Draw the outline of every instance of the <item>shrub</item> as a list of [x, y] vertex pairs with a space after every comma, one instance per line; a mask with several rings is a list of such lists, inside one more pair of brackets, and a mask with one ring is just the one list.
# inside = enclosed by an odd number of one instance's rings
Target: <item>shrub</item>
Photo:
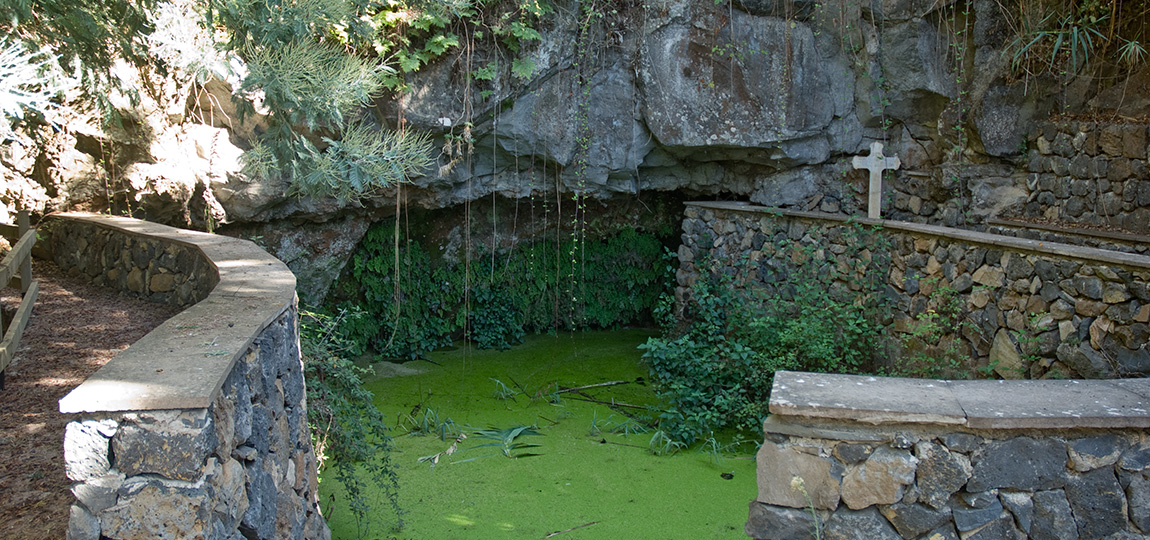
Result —
[[[730, 427], [757, 431], [766, 415], [774, 371], [785, 370], [858, 373], [872, 369], [872, 354], [881, 349], [885, 297], [881, 289], [883, 256], [861, 257], [848, 251], [839, 261], [854, 261], [843, 266], [819, 258], [812, 247], [802, 247], [783, 240], [775, 249], [796, 255], [787, 259], [800, 262], [784, 267], [760, 266], [758, 274], [766, 286], [736, 283], [735, 275], [749, 275], [746, 261], [731, 268], [708, 271], [714, 262], [701, 257], [696, 264], [704, 270], [685, 295], [678, 319], [673, 316], [673, 300], [665, 295], [657, 311], [664, 333], [641, 346], [653, 380], [657, 381], [657, 392], [668, 408], [661, 416], [660, 429], [676, 440], [689, 444], [711, 432]], [[857, 227], [849, 230], [855, 250], [871, 249], [872, 254], [886, 253], [881, 239]]]

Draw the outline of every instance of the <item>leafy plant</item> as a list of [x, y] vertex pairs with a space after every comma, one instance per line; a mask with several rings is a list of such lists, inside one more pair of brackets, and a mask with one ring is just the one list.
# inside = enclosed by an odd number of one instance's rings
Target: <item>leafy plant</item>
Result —
[[816, 510], [812, 498], [806, 488], [804, 479], [800, 476], [793, 476], [790, 485], [793, 490], [802, 493], [807, 502], [807, 507], [812, 517], [813, 525], [813, 529], [812, 533], [816, 540], [821, 540], [822, 536], [822, 527]]
[[651, 428], [629, 417], [625, 417], [621, 422], [615, 419], [615, 415], [613, 414], [604, 419], [599, 419], [596, 412], [593, 416], [592, 423], [589, 434], [595, 436], [605, 433], [621, 434], [625, 436], [648, 433]]
[[[609, 328], [642, 321], [664, 287], [664, 267], [660, 262], [663, 246], [657, 237], [627, 229], [601, 241], [585, 242], [582, 269], [554, 256], [557, 250], [564, 253], [574, 245], [570, 241], [558, 246], [550, 240], [520, 246], [493, 259], [482, 248], [470, 256], [470, 264], [436, 263], [420, 244], [397, 235], [393, 225], [372, 227], [351, 260], [351, 277], [358, 303], [372, 315], [370, 322], [353, 322], [345, 327], [361, 353], [371, 349], [385, 356], [418, 358], [465, 335], [481, 348], [505, 348], [522, 341], [526, 333], [593, 327]], [[573, 275], [581, 276], [578, 294], [572, 295], [566, 290]]]
[[528, 443], [516, 440], [523, 436], [536, 436], [541, 435], [534, 426], [519, 426], [505, 429], [492, 428], [472, 431], [476, 438], [493, 440], [494, 442], [477, 445], [472, 448], [497, 447], [503, 455], [509, 458], [532, 457], [540, 454], [522, 451], [526, 449], [539, 448], [540, 444]]
[[496, 389], [494, 393], [494, 398], [501, 400], [515, 399], [518, 396], [520, 392], [507, 386], [507, 385], [500, 380], [496, 379], [491, 379], [496, 385]]
[[74, 86], [78, 82], [65, 75], [59, 65], [55, 56], [44, 50], [29, 52], [21, 42], [10, 42], [5, 39], [0, 39], [0, 112], [5, 118], [0, 123], [0, 142], [15, 136], [11, 127], [11, 120], [22, 121], [27, 113], [43, 117], [50, 111], [59, 108], [53, 100], [57, 95]]
[[[726, 270], [703, 254], [696, 256], [695, 265], [702, 270], [676, 311], [671, 297], [665, 297], [656, 311], [664, 333], [641, 346], [660, 399], [668, 404], [658, 426], [665, 436], [687, 444], [727, 426], [758, 431], [764, 418], [774, 372], [781, 369], [841, 372], [861, 372], [870, 369], [874, 354], [881, 349], [886, 297], [881, 290], [888, 250], [882, 237], [855, 225], [844, 230], [845, 244], [856, 249], [830, 261], [813, 245], [801, 246], [784, 239], [774, 246], [777, 259], [764, 261], [755, 270], [746, 260]], [[756, 274], [758, 285], [749, 283], [750, 274]], [[775, 264], [783, 260], [793, 261], [790, 266]]]
[[345, 202], [377, 194], [379, 190], [399, 182], [430, 167], [432, 162], [430, 141], [405, 131], [385, 133], [383, 127], [363, 118], [366, 106], [383, 89], [386, 76], [392, 69], [374, 59], [356, 54], [331, 36], [341, 32], [345, 43], [362, 44], [368, 42], [374, 30], [364, 21], [369, 13], [368, 4], [341, 0], [214, 0], [208, 12], [209, 24], [219, 24], [228, 31], [228, 47], [247, 63], [248, 71], [239, 91], [249, 99], [240, 103], [240, 116], [254, 114], [257, 97], [269, 113], [269, 129], [252, 155], [246, 157], [246, 172], [267, 176], [282, 174], [288, 178], [293, 192], [301, 196], [332, 197]]
[[[11, 40], [22, 42], [25, 50], [58, 57], [61, 65], [77, 66], [80, 88], [98, 110], [112, 112], [109, 96], [118, 91], [133, 99], [139, 98], [136, 90], [113, 73], [113, 66], [120, 60], [147, 71], [166, 72], [165, 63], [149, 53], [148, 38], [155, 29], [149, 15], [157, 10], [157, 0], [38, 0], [38, 1], [6, 1], [0, 9], [0, 28]], [[29, 83], [37, 79], [26, 79], [20, 82]]]
[[372, 405], [373, 394], [362, 386], [362, 377], [369, 374], [369, 370], [357, 367], [348, 357], [349, 348], [340, 331], [340, 324], [362, 316], [359, 312], [343, 310], [334, 315], [314, 311], [300, 310], [300, 342], [304, 363], [304, 374], [307, 385], [308, 421], [320, 471], [334, 468], [335, 477], [345, 488], [349, 507], [366, 532], [379, 510], [369, 505], [364, 489], [369, 481], [385, 495], [397, 517], [401, 515], [398, 499], [398, 484], [396, 472], [390, 460], [391, 440], [381, 412]]
[[965, 321], [965, 300], [950, 285], [939, 285], [939, 278], [924, 279], [924, 285], [933, 288], [925, 311], [915, 315], [909, 324], [909, 332], [902, 337], [903, 355], [898, 364], [889, 372], [893, 375], [926, 378], [967, 378], [969, 374], [964, 364], [969, 358], [968, 351], [963, 347], [961, 333], [964, 327], [970, 323]]
[[444, 442], [448, 436], [455, 436], [460, 434], [460, 430], [451, 418], [441, 419], [436, 411], [421, 407], [422, 412], [409, 414], [397, 423], [397, 427], [402, 428], [407, 427], [407, 434], [416, 436], [436, 434]]
[[673, 438], [665, 432], [661, 430], [657, 430], [653, 434], [649, 442], [648, 448], [651, 453], [658, 456], [669, 455], [673, 454], [682, 449], [686, 448], [686, 444]]

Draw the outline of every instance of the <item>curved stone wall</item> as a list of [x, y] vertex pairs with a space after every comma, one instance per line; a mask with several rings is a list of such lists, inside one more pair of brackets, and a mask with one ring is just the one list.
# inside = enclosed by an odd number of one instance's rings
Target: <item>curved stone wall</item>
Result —
[[88, 276], [93, 282], [147, 298], [189, 307], [122, 352], [59, 402], [61, 412], [76, 415], [66, 428], [64, 448], [68, 478], [76, 482], [67, 538], [74, 540], [177, 538], [186, 539], [296, 539], [331, 538], [317, 504], [316, 458], [309, 437], [294, 278], [285, 265], [248, 241], [176, 229], [136, 220], [84, 214], [53, 215], [48, 222], [55, 261], [62, 269]]

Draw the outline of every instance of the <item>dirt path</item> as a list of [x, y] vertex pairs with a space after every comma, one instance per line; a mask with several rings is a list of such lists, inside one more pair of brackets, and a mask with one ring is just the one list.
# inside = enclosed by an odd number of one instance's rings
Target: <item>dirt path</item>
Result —
[[[4, 388], [0, 392], [0, 538], [31, 540], [64, 538], [73, 497], [69, 491], [71, 483], [64, 474], [62, 443], [64, 428], [70, 418], [58, 412], [57, 401], [116, 354], [180, 310], [174, 307], [140, 301], [63, 274], [52, 264], [36, 260], [33, 271], [40, 284], [40, 292], [16, 360], [7, 370]], [[1, 289], [0, 302], [7, 306], [19, 301], [13, 289]]]

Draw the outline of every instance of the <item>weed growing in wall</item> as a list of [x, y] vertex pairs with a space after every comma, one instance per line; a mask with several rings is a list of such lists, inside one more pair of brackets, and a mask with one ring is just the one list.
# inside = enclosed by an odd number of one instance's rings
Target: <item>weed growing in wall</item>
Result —
[[970, 377], [963, 360], [969, 361], [970, 354], [961, 337], [963, 328], [971, 323], [965, 320], [965, 298], [961, 296], [949, 285], [939, 285], [938, 277], [925, 280], [923, 284], [933, 288], [926, 311], [915, 316], [909, 323], [909, 332], [901, 337], [903, 353], [897, 364], [889, 369], [889, 375], [894, 376], [929, 378], [953, 378], [964, 379]]

